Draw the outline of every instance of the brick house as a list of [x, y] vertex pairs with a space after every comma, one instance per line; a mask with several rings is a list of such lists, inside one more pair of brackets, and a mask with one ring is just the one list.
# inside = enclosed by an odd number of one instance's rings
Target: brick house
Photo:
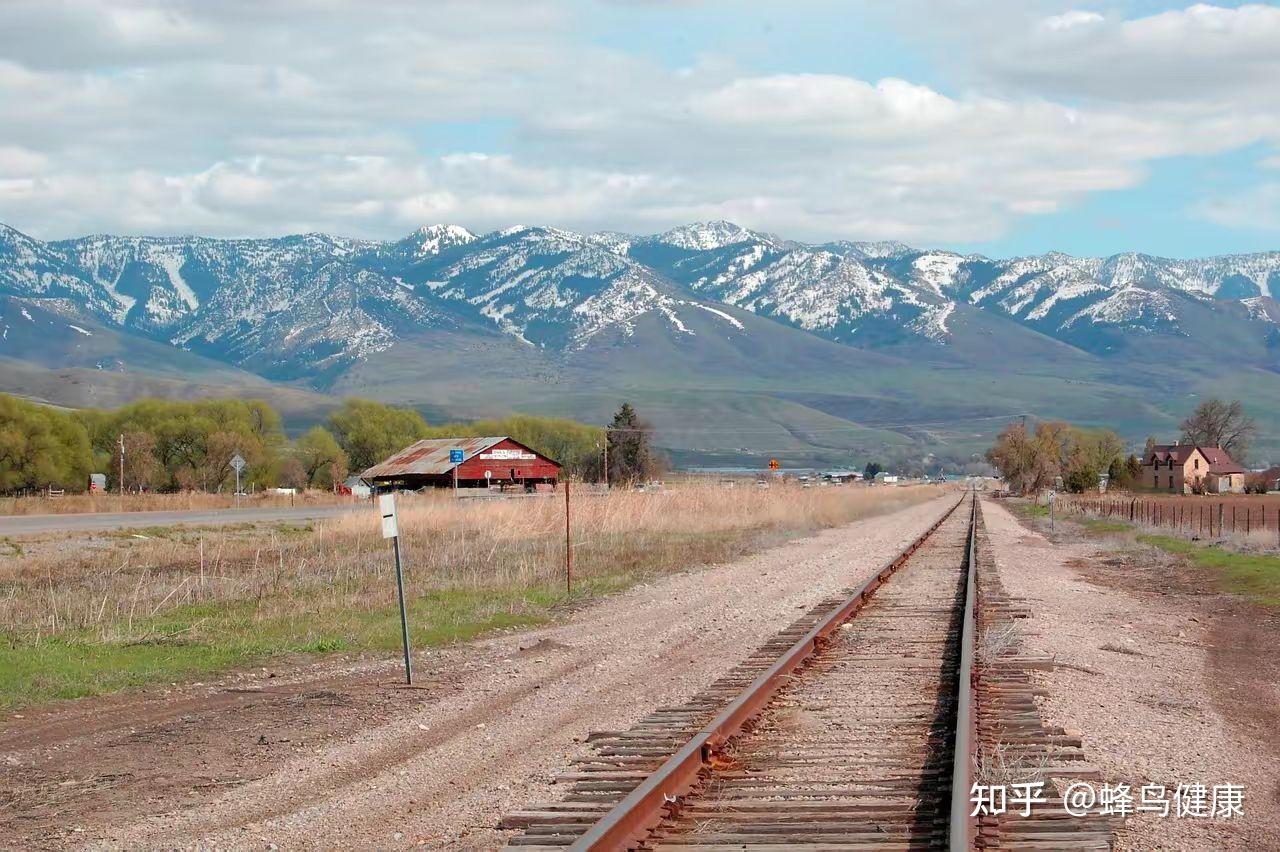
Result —
[[1243, 493], [1245, 488], [1245, 471], [1220, 447], [1174, 444], [1168, 445], [1156, 445], [1143, 461], [1143, 471], [1140, 483], [1145, 488], [1173, 493], [1192, 493], [1198, 484], [1208, 493]]

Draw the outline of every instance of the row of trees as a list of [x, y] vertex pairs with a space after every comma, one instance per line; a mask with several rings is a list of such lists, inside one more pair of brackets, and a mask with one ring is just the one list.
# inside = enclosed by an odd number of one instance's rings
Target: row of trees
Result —
[[569, 474], [597, 481], [602, 478], [607, 440], [611, 482], [636, 481], [654, 476], [663, 461], [650, 445], [650, 430], [630, 405], [623, 404], [609, 431], [568, 420], [520, 415], [465, 423], [430, 425], [417, 411], [362, 399], [349, 399], [326, 419], [291, 442], [285, 434], [279, 414], [265, 402], [226, 399], [193, 401], [142, 400], [114, 410], [65, 411], [0, 394], [0, 493], [56, 487], [77, 490], [84, 488], [90, 472], [107, 473], [109, 490], [119, 489], [122, 464], [125, 488], [130, 491], [223, 490], [235, 484], [231, 459], [238, 453], [246, 462], [242, 485], [332, 488], [351, 472], [364, 470], [405, 446], [424, 438], [506, 435], [564, 463]]
[[1123, 488], [1134, 484], [1141, 472], [1141, 462], [1134, 456], [1125, 457], [1123, 440], [1114, 431], [1082, 429], [1060, 422], [1039, 422], [1032, 431], [1022, 422], [1012, 423], [1003, 430], [985, 456], [1011, 487], [1027, 494], [1034, 494], [1053, 485], [1060, 476], [1067, 491], [1080, 492], [1097, 488], [1101, 475], [1106, 474], [1115, 487]]

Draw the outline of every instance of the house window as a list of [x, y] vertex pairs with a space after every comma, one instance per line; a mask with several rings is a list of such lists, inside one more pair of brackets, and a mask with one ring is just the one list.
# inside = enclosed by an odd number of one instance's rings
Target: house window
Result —
[[1174, 482], [1174, 476], [1170, 475], [1169, 480], [1169, 488], [1172, 489], [1175, 487]]
[[1194, 467], [1197, 471], [1200, 467], [1199, 460], [1198, 458], [1194, 460]]

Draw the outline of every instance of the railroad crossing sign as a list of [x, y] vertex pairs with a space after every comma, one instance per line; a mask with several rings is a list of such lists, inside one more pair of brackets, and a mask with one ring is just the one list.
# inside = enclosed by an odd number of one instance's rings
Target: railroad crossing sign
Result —
[[237, 508], [239, 504], [239, 497], [242, 493], [241, 482], [241, 474], [246, 465], [244, 458], [237, 452], [236, 452], [230, 461], [230, 466], [235, 470], [236, 478], [236, 484], [234, 498]]
[[779, 460], [775, 458], [771, 458], [768, 465], [770, 470], [779, 470], [780, 466]]
[[450, 449], [450, 460], [451, 464], [456, 464], [464, 462], [464, 449]]

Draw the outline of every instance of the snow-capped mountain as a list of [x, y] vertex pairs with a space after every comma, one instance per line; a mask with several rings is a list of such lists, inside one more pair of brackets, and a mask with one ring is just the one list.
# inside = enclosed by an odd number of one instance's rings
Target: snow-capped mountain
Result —
[[1057, 253], [1001, 260], [942, 251], [922, 251], [897, 243], [837, 242], [810, 246], [726, 222], [687, 224], [650, 237], [606, 232], [585, 235], [555, 228], [518, 226], [479, 236], [457, 225], [432, 225], [390, 243], [311, 234], [269, 239], [92, 236], [46, 243], [0, 225], [0, 295], [66, 316], [69, 323], [83, 318], [279, 378], [315, 378], [339, 372], [405, 341], [440, 331], [504, 337], [543, 351], [581, 351], [625, 344], [645, 322], [678, 342], [709, 333], [719, 336], [758, 334], [767, 326], [742, 324], [747, 313], [846, 345], [863, 348], [922, 347], [943, 359], [971, 334], [990, 334], [995, 321], [1005, 332], [1044, 336], [1101, 356], [1134, 339], [1190, 340], [1236, 354], [1252, 346], [1267, 367], [1280, 336], [1275, 298], [1280, 292], [1280, 252], [1180, 261], [1129, 253], [1106, 258], [1077, 258]]

